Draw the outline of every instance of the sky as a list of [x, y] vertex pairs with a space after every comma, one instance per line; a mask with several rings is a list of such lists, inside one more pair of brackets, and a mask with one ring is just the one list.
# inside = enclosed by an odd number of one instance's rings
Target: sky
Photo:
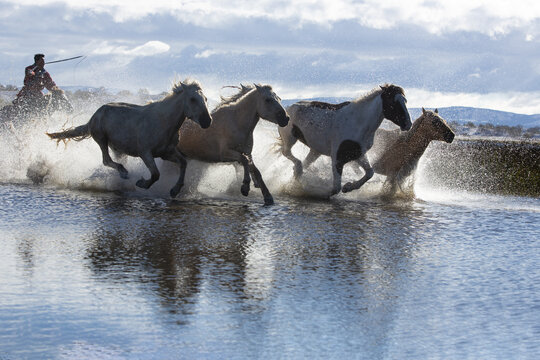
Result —
[[392, 83], [404, 87], [410, 107], [472, 106], [528, 114], [540, 114], [540, 2], [524, 0], [505, 1], [373, 0], [301, 0], [297, 1], [269, 0], [187, 0], [183, 1], [145, 0], [66, 0], [0, 0], [0, 84], [22, 86], [25, 66], [32, 64], [34, 53], [44, 53], [47, 61], [83, 55], [85, 59], [46, 65], [59, 87], [86, 86], [137, 91], [142, 88], [154, 93], [170, 90], [173, 82], [187, 78], [199, 80], [208, 98], [219, 99], [223, 86], [253, 83], [270, 84], [282, 99], [322, 97], [357, 97], [381, 84]]

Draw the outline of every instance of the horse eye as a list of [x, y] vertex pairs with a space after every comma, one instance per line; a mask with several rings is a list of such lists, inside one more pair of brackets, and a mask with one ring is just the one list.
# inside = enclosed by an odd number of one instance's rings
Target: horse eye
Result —
[[193, 97], [191, 97], [190, 100], [191, 103], [196, 103], [196, 99]]

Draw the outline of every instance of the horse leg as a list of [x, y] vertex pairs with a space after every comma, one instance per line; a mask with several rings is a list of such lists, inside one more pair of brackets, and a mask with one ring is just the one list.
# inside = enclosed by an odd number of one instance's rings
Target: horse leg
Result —
[[178, 179], [175, 185], [170, 191], [170, 196], [173, 198], [177, 196], [184, 184], [185, 174], [187, 166], [187, 161], [183, 155], [174, 147], [173, 153], [163, 158], [163, 159], [177, 163], [180, 167], [180, 174]]
[[137, 186], [141, 188], [147, 189], [154, 183], [159, 179], [160, 175], [159, 171], [155, 163], [155, 161], [151, 153], [145, 153], [140, 156], [144, 163], [150, 171], [151, 175], [150, 179], [147, 180], [143, 178], [139, 179], [136, 183], [136, 187]]
[[335, 195], [339, 193], [341, 190], [341, 180], [343, 168], [344, 164], [340, 164], [335, 158], [336, 157], [332, 157], [332, 165], [333, 181], [333, 185], [331, 195]]
[[302, 167], [305, 169], [306, 169], [315, 161], [319, 158], [321, 154], [316, 151], [312, 149], [311, 148], [308, 154], [302, 163]]
[[251, 180], [250, 175], [250, 171], [249, 160], [243, 154], [239, 154], [239, 158], [238, 161], [242, 166], [244, 170], [244, 177], [242, 182], [241, 191], [242, 195], [244, 196], [248, 196], [250, 189], [250, 184]]
[[117, 163], [112, 160], [109, 153], [108, 142], [105, 137], [99, 137], [97, 136], [93, 138], [98, 144], [102, 152], [103, 164], [106, 166], [111, 167], [115, 169], [119, 172], [121, 178], [125, 179], [129, 179], [128, 172], [122, 164]]
[[248, 163], [250, 170], [253, 175], [254, 183], [257, 182], [261, 190], [261, 192], [263, 196], [265, 205], [270, 205], [274, 204], [274, 202], [273, 198], [265, 184], [262, 178], [262, 176], [260, 172], [253, 162], [253, 160], [250, 154], [243, 154], [244, 156], [248, 161]]
[[288, 126], [284, 128], [278, 128], [279, 133], [282, 140], [281, 147], [281, 151], [284, 156], [288, 159], [293, 162], [294, 166], [294, 178], [297, 179], [302, 175], [303, 171], [302, 165], [301, 161], [294, 156], [291, 151], [294, 144], [296, 143], [297, 139], [292, 133]]
[[360, 180], [353, 182], [349, 182], [344, 185], [342, 189], [343, 193], [346, 193], [359, 188], [370, 179], [374, 176], [374, 171], [369, 162], [366, 155], [363, 155], [360, 159], [356, 160], [357, 164], [364, 169], [365, 174]]

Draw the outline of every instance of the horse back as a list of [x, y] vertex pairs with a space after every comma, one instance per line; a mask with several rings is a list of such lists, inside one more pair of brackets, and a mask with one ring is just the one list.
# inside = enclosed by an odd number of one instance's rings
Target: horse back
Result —
[[161, 117], [155, 112], [151, 111], [145, 106], [126, 103], [110, 103], [102, 106], [95, 112], [89, 122], [89, 129], [93, 138], [106, 138], [110, 146], [116, 150], [131, 156], [140, 156], [141, 153], [150, 151], [156, 157], [167, 151], [171, 143], [176, 144], [178, 137], [177, 131], [173, 131], [167, 124], [163, 123]]

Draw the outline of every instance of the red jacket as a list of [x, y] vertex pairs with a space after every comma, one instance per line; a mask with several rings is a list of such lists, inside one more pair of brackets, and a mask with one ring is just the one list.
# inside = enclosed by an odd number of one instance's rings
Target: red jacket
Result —
[[20, 92], [17, 95], [17, 97], [24, 96], [43, 96], [42, 90], [46, 88], [51, 91], [56, 85], [52, 79], [50, 75], [44, 68], [42, 69], [38, 68], [35, 64], [25, 67], [25, 72], [24, 85]]

